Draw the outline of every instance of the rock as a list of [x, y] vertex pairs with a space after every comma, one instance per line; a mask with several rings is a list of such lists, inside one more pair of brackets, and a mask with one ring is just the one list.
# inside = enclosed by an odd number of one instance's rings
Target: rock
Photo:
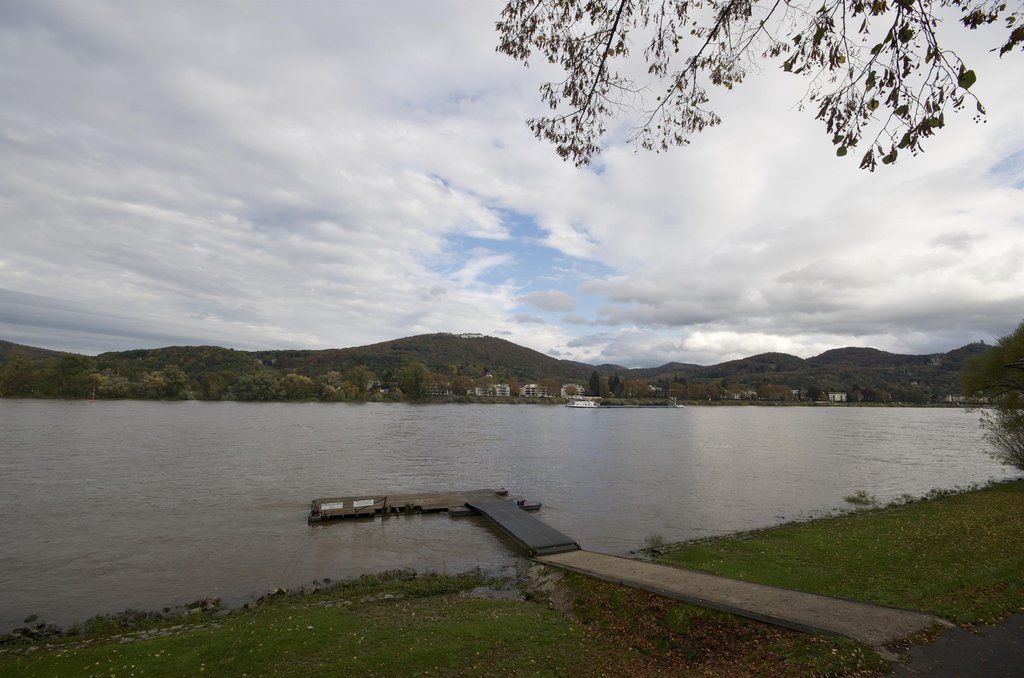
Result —
[[30, 615], [24, 619], [24, 623], [28, 624], [34, 622], [38, 620], [38, 616], [35, 614], [31, 614], [33, 615]]
[[330, 584], [332, 580], [329, 578], [324, 577], [323, 580], [324, 584]]
[[162, 610], [163, 613], [167, 614], [171, 612], [171, 608], [169, 607], [164, 607]]

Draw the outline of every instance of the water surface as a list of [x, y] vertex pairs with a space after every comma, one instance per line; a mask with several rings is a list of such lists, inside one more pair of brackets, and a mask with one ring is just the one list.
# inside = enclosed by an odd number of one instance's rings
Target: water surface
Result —
[[505, 537], [476, 518], [450, 519], [441, 514], [306, 526], [308, 503], [314, 497], [380, 491], [503, 487], [545, 504], [538, 517], [593, 549], [625, 554], [655, 532], [673, 541], [754, 528], [844, 507], [843, 497], [862, 488], [884, 500], [1014, 475], [986, 456], [975, 414], [954, 409], [753, 407], [692, 407], [684, 409], [576, 410], [557, 406], [479, 405], [325, 404], [0, 400], [0, 631], [9, 630], [31, 612], [50, 622], [65, 623], [128, 607], [153, 609], [213, 594], [233, 603], [273, 586], [298, 584], [326, 576], [340, 578], [396, 567], [459, 571], [478, 565], [492, 572], [516, 565], [518, 555]]

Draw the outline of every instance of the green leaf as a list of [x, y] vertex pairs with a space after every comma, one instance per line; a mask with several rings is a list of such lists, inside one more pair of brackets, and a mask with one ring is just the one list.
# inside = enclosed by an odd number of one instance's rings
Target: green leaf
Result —
[[907, 115], [909, 111], [909, 106], [906, 104], [900, 106], [895, 109], [895, 114], [899, 116], [903, 117]]
[[842, 157], [846, 155], [847, 153], [847, 148], [846, 146], [842, 146], [837, 149], [836, 153], [838, 157]]
[[965, 89], [969, 89], [976, 81], [976, 75], [973, 70], [964, 70], [959, 77], [959, 86]]

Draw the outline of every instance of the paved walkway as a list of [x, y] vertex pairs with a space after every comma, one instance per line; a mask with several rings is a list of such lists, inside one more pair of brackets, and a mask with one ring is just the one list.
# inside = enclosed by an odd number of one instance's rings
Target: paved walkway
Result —
[[976, 627], [973, 633], [958, 628], [948, 632], [930, 645], [909, 647], [907, 663], [894, 665], [894, 675], [903, 677], [924, 676], [931, 678], [965, 678], [980, 676], [987, 678], [1018, 677], [1024, 674], [1024, 614], [1016, 614], [995, 625]]
[[936, 625], [952, 626], [933, 616], [911, 611], [796, 591], [736, 580], [694, 570], [679, 568], [616, 556], [581, 550], [535, 558], [539, 562], [619, 584], [641, 589], [686, 602], [806, 632], [821, 633], [849, 638], [873, 647], [878, 647]]

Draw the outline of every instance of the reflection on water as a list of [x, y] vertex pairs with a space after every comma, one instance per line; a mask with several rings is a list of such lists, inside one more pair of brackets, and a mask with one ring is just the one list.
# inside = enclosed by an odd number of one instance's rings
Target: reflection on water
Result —
[[552, 406], [87, 402], [9, 400], [0, 404], [0, 630], [10, 629], [31, 612], [57, 624], [127, 607], [150, 609], [214, 594], [232, 602], [274, 586], [400, 567], [460, 571], [478, 565], [494, 572], [515, 565], [517, 556], [504, 537], [475, 518], [455, 519], [432, 515], [306, 526], [307, 504], [313, 497], [379, 491], [503, 487], [545, 504], [538, 516], [592, 549], [625, 553], [653, 532], [675, 540], [759, 527], [843, 506], [843, 496], [861, 488], [885, 499], [1012, 475], [985, 455], [975, 415], [952, 409], [705, 407], [587, 411]]

